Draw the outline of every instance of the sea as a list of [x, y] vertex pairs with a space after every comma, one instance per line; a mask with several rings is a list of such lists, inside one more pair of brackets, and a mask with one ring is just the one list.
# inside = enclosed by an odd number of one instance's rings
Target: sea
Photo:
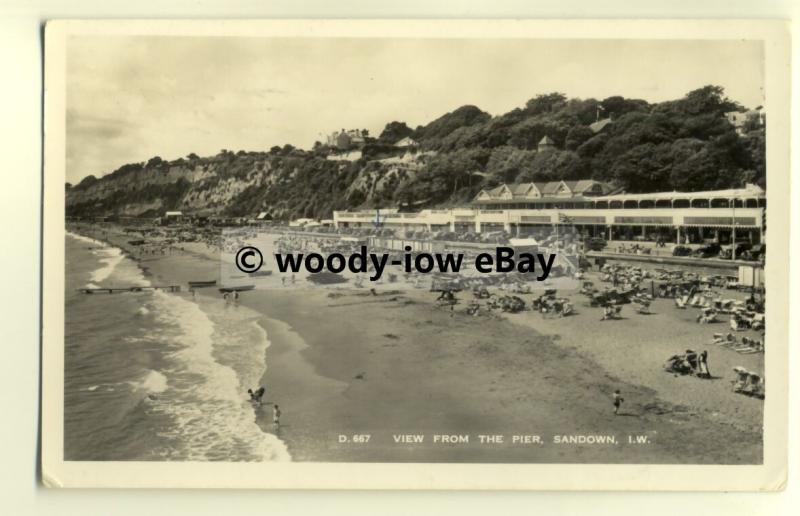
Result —
[[151, 284], [142, 270], [118, 248], [78, 234], [66, 233], [64, 445], [65, 460], [80, 461], [291, 461], [286, 445], [276, 436], [256, 425], [256, 410], [271, 410], [266, 404], [258, 409], [248, 401], [247, 389], [257, 387], [266, 369], [265, 352], [270, 340], [258, 321], [259, 314], [242, 306], [230, 306], [208, 297], [148, 290], [138, 292], [86, 294], [75, 289], [98, 287], [147, 286]]

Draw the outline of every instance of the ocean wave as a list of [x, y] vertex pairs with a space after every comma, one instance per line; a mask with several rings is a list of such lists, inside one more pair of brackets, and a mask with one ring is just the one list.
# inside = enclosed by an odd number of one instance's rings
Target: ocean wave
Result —
[[[126, 256], [122, 249], [110, 245], [102, 241], [67, 231], [67, 235], [80, 241], [91, 244], [97, 247], [91, 251], [99, 260], [100, 266], [91, 273], [90, 281], [85, 288], [100, 288], [97, 284], [108, 279], [111, 275], [115, 273], [115, 283], [127, 286], [150, 286], [150, 283], [137, 263], [132, 260], [125, 260]], [[122, 268], [121, 264], [127, 264]]]
[[95, 239], [79, 234], [68, 231], [66, 231], [66, 235], [67, 235], [80, 241], [91, 244], [97, 245], [101, 247], [105, 247], [106, 245], [105, 243]]
[[[161, 321], [177, 329], [177, 333], [171, 338], [182, 347], [171, 355], [176, 364], [171, 379], [169, 392], [170, 402], [156, 407], [174, 416], [178, 426], [177, 431], [184, 444], [180, 459], [193, 460], [236, 460], [287, 461], [291, 459], [285, 444], [272, 434], [264, 433], [256, 423], [254, 410], [246, 398], [249, 382], [258, 381], [257, 373], [248, 372], [242, 380], [233, 368], [218, 361], [215, 356], [216, 347], [231, 346], [230, 340], [237, 336], [225, 331], [221, 331], [198, 305], [179, 296], [158, 292], [154, 296], [156, 306], [154, 312]], [[251, 332], [246, 342], [238, 342], [239, 349], [249, 347], [252, 360], [258, 361], [263, 372], [264, 356], [263, 351], [269, 343], [263, 334], [263, 340], [253, 341]]]
[[161, 393], [167, 390], [168, 384], [167, 377], [157, 371], [151, 370], [144, 377], [141, 381], [136, 384], [136, 387], [149, 393]]
[[99, 268], [92, 272], [91, 277], [91, 282], [101, 282], [109, 277], [114, 271], [117, 266], [124, 258], [124, 254], [120, 249], [113, 247], [106, 247], [96, 251], [101, 265]]

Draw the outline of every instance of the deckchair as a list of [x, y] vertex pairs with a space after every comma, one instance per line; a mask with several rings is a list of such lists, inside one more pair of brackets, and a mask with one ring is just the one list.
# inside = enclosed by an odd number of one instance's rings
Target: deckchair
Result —
[[731, 381], [734, 392], [741, 392], [745, 389], [749, 382], [750, 378], [750, 373], [744, 367], [739, 366], [732, 368], [736, 375], [735, 379]]

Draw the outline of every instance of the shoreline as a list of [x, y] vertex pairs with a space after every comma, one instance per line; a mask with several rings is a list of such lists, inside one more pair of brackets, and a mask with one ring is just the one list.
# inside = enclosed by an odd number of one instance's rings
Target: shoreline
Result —
[[[693, 463], [751, 464], [761, 462], [761, 433], [736, 425], [736, 410], [708, 413], [708, 407], [725, 399], [719, 386], [711, 391], [709, 400], [687, 405], [672, 390], [686, 387], [687, 377], [669, 383], [663, 370], [643, 371], [633, 360], [624, 365], [625, 381], [617, 377], [616, 363], [631, 352], [619, 346], [609, 349], [607, 359], [578, 344], [592, 342], [593, 325], [582, 321], [592, 309], [577, 306], [579, 314], [560, 320], [565, 328], [577, 323], [588, 340], [556, 333], [558, 321], [541, 319], [530, 311], [507, 317], [485, 316], [476, 318], [435, 308], [428, 292], [381, 293], [381, 304], [362, 297], [370, 293], [351, 289], [335, 289], [339, 297], [330, 297], [331, 290], [243, 292], [239, 303], [262, 314], [258, 322], [271, 340], [265, 352], [267, 368], [262, 380], [267, 388], [264, 407], [256, 415], [260, 427], [284, 440], [294, 461], [402, 462]], [[623, 445], [542, 445], [538, 446], [438, 444], [429, 441], [436, 433], [499, 434], [536, 434], [548, 439], [557, 435], [608, 433], [623, 437], [631, 433], [650, 435], [654, 442], [643, 450]], [[183, 284], [204, 274], [217, 276], [220, 269], [210, 256], [191, 250], [183, 254], [138, 258], [128, 251], [122, 234], [107, 241], [138, 262], [147, 274]], [[632, 417], [613, 417], [609, 396], [619, 387], [627, 400], [623, 407]], [[424, 434], [428, 439], [422, 443], [402, 444], [391, 442], [396, 434]], [[278, 401], [283, 414], [281, 427], [273, 429], [268, 401]], [[731, 394], [753, 419], [758, 401]], [[370, 443], [339, 442], [340, 435], [351, 436], [371, 433]]]

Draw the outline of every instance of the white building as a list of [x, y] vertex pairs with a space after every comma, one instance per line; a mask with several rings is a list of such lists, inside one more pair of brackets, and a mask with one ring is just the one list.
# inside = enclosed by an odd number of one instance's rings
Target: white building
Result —
[[[481, 232], [503, 230], [515, 235], [532, 234], [538, 229], [562, 227], [591, 236], [600, 236], [608, 240], [660, 240], [676, 243], [730, 242], [735, 231], [737, 241], [763, 242], [766, 193], [759, 186], [748, 184], [745, 188], [699, 192], [667, 192], [632, 194], [606, 194], [608, 186], [591, 180], [497, 186], [479, 193], [470, 207], [450, 209], [431, 209], [413, 213], [381, 212], [384, 226], [415, 230]], [[370, 227], [374, 222], [375, 210], [334, 212], [335, 227]]]
[[410, 137], [405, 137], [395, 143], [395, 147], [406, 148], [412, 147], [416, 147], [417, 146], [417, 142], [413, 139]]

